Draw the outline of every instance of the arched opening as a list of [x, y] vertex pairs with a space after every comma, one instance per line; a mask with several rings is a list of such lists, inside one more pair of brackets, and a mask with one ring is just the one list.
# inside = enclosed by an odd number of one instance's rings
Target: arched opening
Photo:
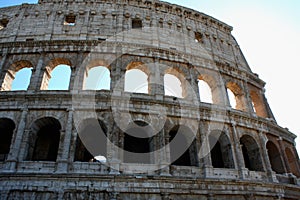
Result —
[[11, 90], [27, 90], [30, 83], [30, 79], [32, 74], [32, 68], [23, 68], [16, 73], [15, 78], [12, 83], [12, 87]]
[[212, 104], [213, 102], [211, 88], [208, 84], [208, 83], [203, 80], [198, 79], [198, 85], [200, 100], [201, 102], [210, 103]]
[[285, 153], [287, 157], [289, 168], [290, 166], [290, 171], [288, 172], [292, 173], [298, 177], [300, 177], [300, 173], [299, 173], [297, 164], [298, 160], [293, 153], [291, 149], [287, 147], [285, 150]]
[[60, 134], [61, 126], [58, 120], [54, 118], [50, 117], [46, 117], [35, 121], [32, 126], [31, 129], [29, 138], [29, 142], [28, 159], [34, 161], [56, 161], [57, 157], [60, 138]]
[[143, 93], [148, 94], [149, 89], [148, 88], [148, 77], [146, 73], [139, 69], [129, 69], [131, 70], [127, 70], [125, 74], [125, 82], [124, 89], [126, 92]]
[[268, 141], [266, 145], [266, 147], [272, 170], [279, 174], [285, 173], [284, 167], [283, 164], [280, 153], [278, 149], [274, 143], [270, 141]]
[[49, 81], [48, 90], [67, 90], [69, 89], [69, 85], [70, 81], [71, 71], [70, 66], [64, 65], [59, 65], [55, 67], [51, 73], [51, 77]]
[[232, 108], [236, 109], [237, 105], [237, 104], [234, 93], [232, 92], [233, 91], [227, 88], [227, 92], [230, 105]]
[[184, 126], [178, 126], [180, 125], [173, 127], [169, 134], [170, 156], [172, 165], [183, 166], [197, 166], [197, 152], [195, 136], [191, 130], [188, 127]]
[[210, 154], [211, 156], [212, 166], [215, 168], [234, 168], [234, 162], [231, 145], [230, 141], [227, 135], [226, 134], [219, 131], [213, 131], [209, 136], [209, 141], [211, 150]]
[[252, 105], [255, 112], [258, 116], [263, 117], [267, 117], [267, 112], [266, 114], [265, 106], [263, 102], [262, 97], [256, 92], [252, 90], [251, 92], [250, 90], [250, 96], [252, 101]]
[[232, 108], [244, 111], [248, 110], [246, 108], [245, 102], [244, 95], [244, 94], [240, 86], [236, 83], [232, 82], [228, 82], [226, 85], [227, 89], [228, 99], [230, 104]]
[[257, 143], [254, 138], [248, 135], [244, 135], [240, 140], [240, 144], [242, 145], [242, 151], [244, 159], [245, 167], [252, 171], [264, 171], [264, 166], [263, 168], [262, 160], [259, 147]]
[[33, 66], [29, 61], [23, 60], [24, 61], [19, 61], [12, 64], [5, 75], [3, 82], [1, 86], [1, 91], [18, 90], [27, 90], [28, 86], [29, 86], [30, 80], [32, 74], [32, 70]]
[[79, 136], [77, 136], [76, 143], [76, 147], [74, 161], [84, 162], [88, 162], [93, 161], [94, 156], [87, 150], [85, 146], [81, 140]]
[[146, 123], [142, 121], [135, 121], [134, 123], [130, 124], [128, 128], [124, 134], [124, 148], [123, 161], [126, 163], [143, 163], [148, 164], [153, 163], [153, 157], [152, 159], [151, 153], [153, 150], [154, 140], [152, 128]]
[[[107, 155], [107, 128], [103, 121], [91, 118], [90, 119], [86, 119], [82, 122], [81, 122], [78, 134], [76, 143], [76, 147], [74, 161], [86, 162], [99, 160], [97, 161], [106, 161]], [[101, 160], [97, 159], [102, 156]]]
[[178, 97], [179, 98], [183, 98], [183, 92], [180, 79], [175, 76], [176, 75], [169, 74], [165, 74], [164, 77], [164, 89], [165, 95], [170, 96]]
[[104, 66], [97, 66], [89, 69], [85, 78], [84, 85], [84, 90], [110, 90], [110, 82], [111, 84], [110, 72], [108, 68]]
[[9, 152], [13, 134], [15, 128], [15, 124], [11, 119], [5, 118], [0, 118], [0, 161], [2, 161], [6, 160]]
[[69, 88], [71, 73], [71, 62], [67, 59], [61, 58], [57, 58], [49, 62], [49, 64], [45, 67], [45, 71], [43, 75], [43, 78], [40, 90], [68, 90]]

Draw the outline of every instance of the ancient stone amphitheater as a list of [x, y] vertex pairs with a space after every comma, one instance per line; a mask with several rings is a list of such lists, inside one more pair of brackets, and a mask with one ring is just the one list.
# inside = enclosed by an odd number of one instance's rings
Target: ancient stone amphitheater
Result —
[[[231, 32], [232, 27], [206, 14], [174, 4], [153, 0], [39, 0], [38, 4], [25, 4], [0, 9], [0, 192], [0, 199], [210, 199], [243, 199], [247, 200], [262, 199], [300, 199], [300, 171], [299, 160], [295, 147], [295, 135], [277, 124], [264, 95], [264, 82], [251, 70]], [[50, 88], [50, 81], [56, 76], [67, 82], [66, 88]], [[23, 70], [29, 70], [28, 83], [19, 77]], [[61, 66], [67, 69], [64, 74], [54, 75], [54, 71]], [[88, 86], [88, 82], [101, 83], [94, 87]], [[100, 71], [95, 81], [88, 80]], [[21, 83], [21, 89], [13, 86]]]

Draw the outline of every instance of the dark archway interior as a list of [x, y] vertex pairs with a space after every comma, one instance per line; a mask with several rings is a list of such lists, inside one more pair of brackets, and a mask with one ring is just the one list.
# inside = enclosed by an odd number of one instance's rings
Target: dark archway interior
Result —
[[2, 161], [6, 160], [7, 156], [9, 152], [12, 139], [13, 134], [15, 127], [15, 125], [13, 121], [9, 119], [5, 118], [1, 118], [0, 121], [0, 161]]
[[85, 119], [81, 124], [76, 143], [76, 147], [74, 160], [76, 161], [87, 162], [97, 156], [102, 156], [106, 157], [107, 155], [107, 128], [105, 124], [100, 120], [94, 119]]
[[60, 139], [60, 134], [61, 126], [58, 120], [54, 118], [50, 117], [46, 117], [36, 120], [32, 125], [29, 139], [28, 144], [28, 154], [27, 158], [30, 160], [37, 161], [56, 161]]
[[251, 169], [250, 158], [249, 159], [247, 148], [244, 146], [242, 146], [242, 151], [244, 159], [245, 167], [249, 169]]
[[221, 146], [219, 141], [217, 141], [217, 142], [211, 151], [211, 155], [212, 165], [214, 168], [224, 168], [224, 163], [223, 159], [222, 154]]
[[210, 154], [211, 156], [212, 166], [215, 168], [234, 168], [234, 162], [231, 145], [230, 141], [227, 135], [224, 133], [220, 131], [212, 131], [212, 132], [209, 137], [210, 146], [211, 150]]
[[250, 136], [249, 135], [245, 135], [240, 139], [240, 143], [242, 146], [242, 151], [244, 158], [245, 167], [252, 171], [264, 171], [264, 166], [263, 168], [262, 160], [259, 147], [255, 140]]
[[129, 127], [124, 134], [124, 155], [123, 153], [124, 158], [123, 158], [125, 163], [143, 163], [147, 164], [152, 163], [152, 160], [150, 155], [153, 150], [153, 137], [151, 137], [152, 133], [152, 129], [149, 127], [147, 123], [139, 121], [135, 121], [133, 125], [129, 126]]
[[290, 171], [288, 172], [292, 173], [298, 177], [300, 177], [300, 175], [297, 164], [298, 160], [294, 155], [290, 148], [287, 147], [285, 150], [285, 151], [288, 161], [290, 169]]
[[268, 155], [273, 172], [274, 171], [279, 174], [285, 173], [284, 167], [283, 164], [280, 153], [278, 149], [274, 143], [270, 141], [268, 141], [266, 146], [268, 154]]
[[60, 139], [60, 131], [58, 127], [54, 127], [51, 125], [45, 125], [38, 131], [32, 158], [33, 161], [56, 161], [58, 150], [59, 143]]
[[187, 127], [181, 126], [175, 126], [169, 133], [170, 139], [169, 137], [170, 151], [171, 165], [184, 166], [197, 166], [197, 158], [196, 160], [197, 154], [195, 143], [196, 143], [192, 132]]

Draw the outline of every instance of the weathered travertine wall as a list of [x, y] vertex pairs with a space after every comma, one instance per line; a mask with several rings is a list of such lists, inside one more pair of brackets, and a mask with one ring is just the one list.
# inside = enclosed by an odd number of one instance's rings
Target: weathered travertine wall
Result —
[[[41, 1], [37, 4], [26, 4], [0, 9], [0, 161], [0, 199], [248, 199], [300, 199], [300, 171], [299, 160], [294, 143], [295, 135], [277, 125], [264, 94], [264, 82], [251, 71], [237, 43], [231, 34], [232, 27], [200, 12], [164, 2], [143, 0], [69, 0]], [[103, 90], [84, 90], [89, 70], [101, 65], [109, 70], [110, 87]], [[146, 94], [125, 91], [126, 72], [136, 68], [147, 76], [148, 90]], [[61, 64], [69, 66], [71, 72], [68, 90], [47, 90], [52, 71]], [[18, 72], [25, 68], [31, 68], [32, 72], [27, 90], [15, 91], [12, 86]], [[182, 96], [167, 96], [165, 78], [166, 73], [177, 77], [181, 84]], [[198, 84], [201, 79], [211, 88], [212, 103], [202, 102]], [[154, 135], [146, 139], [135, 139], [129, 135], [130, 131]], [[236, 108], [231, 107], [227, 89], [231, 90], [235, 96]], [[100, 154], [106, 157], [107, 162], [89, 162], [93, 157]], [[175, 145], [177, 136], [188, 144]], [[180, 155], [175, 155], [176, 149], [180, 149]]]

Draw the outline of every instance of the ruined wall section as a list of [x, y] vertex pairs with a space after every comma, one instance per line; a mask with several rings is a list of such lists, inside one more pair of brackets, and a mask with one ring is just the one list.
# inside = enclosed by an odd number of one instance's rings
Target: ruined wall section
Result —
[[[231, 35], [232, 28], [224, 23], [202, 13], [176, 5], [163, 2], [139, 1], [90, 1], [86, 2], [68, 1], [40, 1], [38, 5], [30, 4], [26, 4], [1, 9], [0, 19], [4, 19], [8, 20], [7, 26], [1, 30], [0, 42], [35, 41], [68, 40], [104, 40], [112, 37], [122, 32], [132, 29], [132, 20], [139, 18], [142, 22], [143, 29], [152, 28], [162, 28], [167, 31], [182, 35], [179, 41], [190, 40], [195, 40], [195, 33], [200, 33], [200, 43], [216, 62], [220, 62], [245, 71], [251, 71], [241, 52], [237, 43]], [[167, 48], [176, 48], [180, 51], [180, 45], [176, 45], [176, 41], [168, 41], [168, 38], [164, 38], [165, 43], [157, 44]], [[74, 25], [66, 25], [66, 18], [69, 16], [75, 16], [75, 21]], [[183, 52], [188, 47], [189, 42], [181, 44]], [[156, 38], [149, 38], [148, 44], [155, 44]]]

